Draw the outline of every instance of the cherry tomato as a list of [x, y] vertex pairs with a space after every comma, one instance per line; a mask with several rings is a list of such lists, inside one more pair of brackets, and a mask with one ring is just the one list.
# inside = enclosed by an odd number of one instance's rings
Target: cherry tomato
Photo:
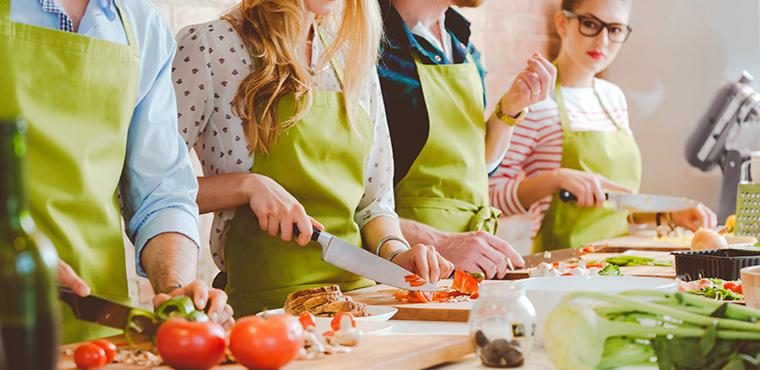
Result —
[[84, 370], [98, 369], [104, 367], [107, 363], [107, 358], [105, 350], [96, 344], [90, 343], [86, 343], [77, 347], [74, 354], [74, 358], [77, 368]]
[[232, 354], [239, 363], [248, 368], [265, 370], [278, 369], [293, 361], [304, 344], [304, 330], [298, 319], [290, 315], [276, 315], [265, 319], [253, 316], [241, 318], [232, 328], [229, 339], [229, 348]]
[[309, 327], [316, 327], [316, 320], [314, 316], [314, 315], [309, 312], [304, 312], [299, 316], [299, 320], [304, 330], [308, 328]]
[[104, 339], [100, 339], [90, 342], [97, 345], [103, 349], [106, 353], [107, 363], [112, 363], [117, 353], [117, 349], [116, 345], [109, 341]]
[[331, 328], [335, 331], [339, 331], [341, 328], [341, 322], [343, 319], [343, 317], [347, 317], [349, 321], [352, 328], [356, 328], [356, 321], [354, 315], [348, 312], [339, 312], [341, 313], [337, 313], [331, 322]]
[[218, 324], [210, 322], [190, 322], [183, 319], [171, 319], [160, 326], [156, 335], [156, 347], [163, 360], [173, 368], [188, 370], [204, 370], [212, 368], [222, 360], [226, 345], [224, 329]]

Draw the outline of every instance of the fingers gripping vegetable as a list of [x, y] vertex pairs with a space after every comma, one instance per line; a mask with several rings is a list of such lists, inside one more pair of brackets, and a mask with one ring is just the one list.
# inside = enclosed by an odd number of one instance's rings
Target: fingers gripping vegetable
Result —
[[[744, 349], [754, 350], [760, 343], [760, 326], [753, 322], [700, 314], [677, 302], [684, 297], [681, 293], [672, 294], [670, 299], [659, 292], [636, 293], [651, 298], [676, 300], [675, 305], [667, 305], [629, 297], [595, 292], [575, 292], [567, 295], [548, 318], [545, 331], [545, 345], [549, 358], [558, 370], [568, 370], [605, 369], [631, 365], [651, 364], [650, 359], [656, 354], [660, 369], [706, 369], [717, 364], [725, 364], [743, 360], [743, 355], [758, 355], [752, 352], [744, 353]], [[692, 306], [714, 313], [715, 302], [696, 296], [686, 297]], [[760, 317], [760, 311], [742, 312], [744, 317]], [[684, 352], [693, 351], [695, 340], [700, 353]], [[599, 301], [601, 305], [591, 306], [588, 300]], [[734, 352], [727, 352], [725, 348], [735, 348]], [[684, 358], [691, 362], [685, 363]]]
[[190, 321], [205, 322], [210, 321], [204, 312], [196, 310], [193, 302], [191, 298], [186, 296], [177, 296], [168, 300], [157, 307], [155, 313], [145, 310], [137, 308], [131, 310], [128, 316], [126, 324], [124, 329], [125, 337], [130, 344], [134, 343], [132, 336], [134, 332], [138, 333], [142, 332], [145, 324], [159, 325], [168, 320], [174, 318], [182, 318]]

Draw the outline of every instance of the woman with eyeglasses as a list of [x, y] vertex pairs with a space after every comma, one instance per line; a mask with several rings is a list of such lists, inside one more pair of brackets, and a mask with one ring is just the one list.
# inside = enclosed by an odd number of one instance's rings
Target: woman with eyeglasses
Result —
[[[632, 0], [564, 0], [554, 19], [562, 44], [556, 63], [558, 71], [557, 83], [553, 96], [530, 107], [530, 113], [515, 130], [510, 147], [500, 167], [490, 178], [490, 201], [507, 215], [530, 214], [536, 221], [534, 252], [572, 247], [576, 248], [590, 242], [627, 234], [629, 223], [666, 223], [695, 230], [700, 226], [715, 227], [716, 216], [702, 204], [693, 210], [663, 214], [630, 214], [603, 208], [606, 191], [635, 192], [639, 189], [641, 177], [641, 159], [638, 146], [630, 129], [625, 95], [617, 85], [595, 76], [611, 64], [633, 31], [628, 24]], [[576, 202], [562, 202], [558, 195], [563, 188], [578, 197]]]

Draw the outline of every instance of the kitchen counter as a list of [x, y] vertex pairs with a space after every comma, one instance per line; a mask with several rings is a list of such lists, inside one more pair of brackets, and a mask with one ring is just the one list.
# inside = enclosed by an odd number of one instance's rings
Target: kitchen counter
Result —
[[[468, 336], [468, 323], [432, 321], [391, 320], [392, 326], [384, 331], [374, 334], [380, 336], [420, 336], [420, 340], [433, 337], [432, 339], [455, 336]], [[683, 240], [658, 240], [653, 233], [645, 232], [641, 232], [631, 235], [602, 241], [592, 244], [597, 246], [630, 247], [638, 249], [670, 247], [677, 247], [679, 242], [683, 244]], [[519, 369], [532, 370], [553, 369], [545, 351], [541, 345], [533, 348], [524, 366]], [[460, 359], [460, 360], [439, 365], [432, 369], [440, 370], [488, 369], [480, 361], [475, 354], [471, 354]], [[120, 365], [110, 365], [105, 369], [138, 369], [134, 367]], [[296, 368], [313, 368], [306, 362], [298, 362]], [[60, 369], [73, 369], [70, 362]], [[223, 368], [241, 368], [238, 366], [226, 366]], [[398, 339], [387, 338], [394, 341]], [[354, 361], [363, 357], [359, 356]]]
[[[453, 335], [467, 335], [469, 326], [465, 323], [454, 323], [422, 321], [406, 321], [392, 320], [393, 326], [388, 330], [377, 335]], [[437, 370], [456, 370], [479, 369], [490, 369], [482, 364], [478, 357], [475, 354], [464, 357], [459, 361], [445, 364], [431, 368]], [[524, 366], [518, 369], [527, 370], [545, 370], [553, 368], [543, 348], [534, 348]]]

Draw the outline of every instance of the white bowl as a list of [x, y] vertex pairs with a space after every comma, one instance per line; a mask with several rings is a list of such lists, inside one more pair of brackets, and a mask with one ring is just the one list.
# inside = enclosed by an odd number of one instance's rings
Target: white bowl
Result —
[[616, 293], [629, 290], [638, 290], [642, 289], [666, 291], [677, 291], [677, 282], [670, 279], [647, 277], [619, 276], [596, 276], [594, 277], [549, 277], [533, 278], [516, 281], [515, 285], [526, 287], [526, 295], [535, 307], [537, 316], [536, 340], [538, 344], [543, 344], [543, 338], [544, 324], [550, 313], [564, 297], [568, 293], [578, 291], [593, 291], [609, 293]]

